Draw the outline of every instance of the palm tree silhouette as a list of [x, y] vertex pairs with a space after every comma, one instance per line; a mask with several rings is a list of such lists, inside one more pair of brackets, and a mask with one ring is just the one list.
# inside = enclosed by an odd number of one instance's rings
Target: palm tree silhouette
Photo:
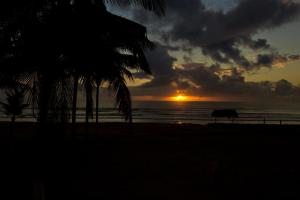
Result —
[[[99, 18], [104, 19], [103, 26], [99, 27], [95, 24], [90, 24], [91, 31], [87, 32], [100, 33], [96, 35], [93, 34], [86, 37], [91, 38], [96, 47], [92, 48], [90, 45], [88, 49], [97, 49], [95, 56], [93, 52], [89, 52], [87, 60], [92, 61], [89, 66], [93, 69], [88, 69], [87, 64], [83, 70], [81, 67], [85, 65], [78, 66], [74, 76], [74, 87], [72, 113], [72, 122], [74, 123], [76, 118], [77, 96], [78, 81], [81, 74], [90, 70], [98, 72], [94, 76], [94, 83], [90, 83], [89, 85], [96, 85], [96, 122], [99, 122], [99, 90], [100, 84], [108, 80], [108, 74], [112, 75], [113, 73], [106, 73], [105, 66], [110, 68], [114, 66], [111, 61], [115, 61], [121, 57], [117, 57], [110, 54], [107, 52], [113, 52], [117, 49], [121, 49], [132, 54], [127, 61], [123, 58], [121, 66], [129, 65], [135, 63], [130, 67], [141, 69], [146, 72], [150, 73], [149, 67], [144, 55], [144, 49], [153, 47], [153, 44], [146, 38], [146, 28], [138, 24], [107, 12], [105, 8], [101, 6], [102, 12], [98, 12], [91, 18]], [[92, 99], [87, 96], [86, 100], [86, 122], [88, 119], [87, 115], [92, 116], [90, 111], [88, 115], [88, 107], [91, 107]], [[117, 100], [117, 105], [123, 105], [123, 109], [119, 107], [119, 111], [127, 113], [123, 113], [125, 116], [129, 114], [128, 109], [124, 109], [124, 105], [119, 103], [121, 99]], [[74, 60], [85, 57], [81, 54], [77, 56], [75, 52]], [[87, 95], [92, 91], [90, 88], [85, 86]], [[162, 7], [162, 1], [154, 1], [151, 3], [160, 2]], [[99, 35], [104, 35], [104, 37], [99, 40]], [[89, 81], [85, 82], [85, 83], [93, 81], [90, 76]], [[98, 55], [102, 55], [100, 60]], [[136, 62], [131, 61], [136, 58]], [[115, 92], [120, 91], [115, 88]], [[106, 48], [99, 49], [99, 47], [104, 47]], [[82, 49], [86, 49], [83, 45]], [[120, 78], [116, 80], [124, 80]], [[120, 95], [116, 95], [116, 97], [120, 97]], [[88, 14], [91, 14], [90, 9]], [[75, 62], [80, 64], [80, 61]], [[150, 8], [145, 5], [147, 9]], [[124, 117], [128, 119], [131, 117]], [[124, 101], [129, 103], [128, 100]], [[130, 1], [132, 4], [134, 1]], [[90, 22], [93, 20], [87, 20]], [[109, 87], [112, 89], [115, 87]], [[131, 104], [127, 106], [131, 107]], [[101, 16], [98, 14], [101, 13]]]
[[[82, 0], [60, 1], [49, 0], [45, 1], [35, 0], [28, 2], [14, 0], [14, 7], [18, 7], [18, 12], [14, 12], [13, 16], [6, 21], [8, 25], [3, 26], [6, 34], [0, 37], [1, 44], [5, 44], [0, 50], [1, 61], [2, 66], [7, 66], [0, 74], [7, 74], [5, 70], [9, 70], [13, 74], [18, 74], [31, 88], [31, 99], [33, 105], [37, 104], [38, 110], [38, 121], [45, 122], [51, 120], [50, 116], [56, 115], [60, 107], [66, 111], [59, 113], [67, 116], [68, 109], [72, 107], [72, 121], [75, 122], [76, 116], [78, 82], [82, 78], [93, 82], [97, 76], [101, 82], [108, 81], [111, 89], [116, 92], [116, 101], [120, 111], [124, 114], [126, 119], [130, 119], [131, 109], [130, 93], [127, 87], [124, 75], [129, 74], [128, 67], [137, 68], [150, 73], [144, 54], [144, 50], [152, 46], [146, 35], [146, 28], [138, 24], [112, 14], [107, 11], [103, 1]], [[159, 15], [164, 14], [164, 0], [111, 0], [105, 2], [117, 6], [125, 3], [141, 7], [154, 12]], [[86, 115], [90, 115], [92, 95], [91, 85], [86, 85], [87, 103]], [[117, 52], [123, 56], [106, 56]], [[57, 93], [57, 88], [62, 88], [61, 93]], [[60, 95], [71, 95], [62, 99]], [[114, 59], [117, 63], [110, 62], [109, 59]], [[108, 69], [114, 65], [115, 69]], [[118, 57], [123, 58], [117, 62]], [[120, 70], [117, 74], [116, 70]], [[64, 81], [67, 77], [68, 81]]]
[[11, 121], [13, 125], [14, 124], [17, 116], [19, 116], [23, 114], [23, 111], [27, 106], [28, 108], [28, 104], [24, 104], [25, 92], [25, 90], [16, 87], [12, 89], [14, 90], [9, 90], [5, 92], [6, 98], [6, 102], [0, 102], [1, 105], [3, 110], [6, 115], [11, 117]]

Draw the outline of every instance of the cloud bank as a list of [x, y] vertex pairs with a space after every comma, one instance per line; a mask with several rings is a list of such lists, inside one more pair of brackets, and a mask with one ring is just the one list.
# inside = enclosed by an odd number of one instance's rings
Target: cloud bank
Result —
[[[133, 18], [140, 23], [147, 25], [151, 33], [156, 39], [158, 44], [156, 50], [148, 54], [149, 61], [153, 69], [154, 76], [151, 82], [143, 85], [140, 87], [149, 89], [150, 93], [164, 95], [165, 91], [183, 90], [196, 95], [208, 95], [235, 96], [241, 98], [257, 97], [284, 96], [299, 96], [299, 88], [284, 80], [274, 83], [266, 81], [258, 83], [245, 81], [244, 73], [256, 71], [262, 68], [282, 67], [289, 63], [300, 59], [300, 55], [284, 55], [279, 52], [264, 38], [255, 38], [254, 36], [261, 31], [273, 29], [297, 19], [300, 13], [300, 1], [290, 0], [241, 0], [231, 9], [226, 11], [208, 8], [201, 0], [167, 0], [167, 14], [163, 19], [152, 15], [145, 15], [144, 12], [137, 10], [132, 11]], [[200, 49], [203, 55], [212, 60], [216, 64], [194, 63], [190, 52], [194, 49]], [[186, 62], [181, 64], [179, 68], [174, 68], [174, 63], [177, 59], [169, 55], [169, 50], [178, 50], [186, 52], [185, 59]], [[251, 52], [251, 56], [245, 52]]]

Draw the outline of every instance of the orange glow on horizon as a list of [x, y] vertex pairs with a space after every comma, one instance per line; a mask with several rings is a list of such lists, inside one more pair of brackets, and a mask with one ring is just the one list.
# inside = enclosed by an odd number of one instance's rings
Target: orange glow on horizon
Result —
[[136, 101], [161, 101], [178, 102], [203, 102], [218, 101], [222, 101], [224, 100], [216, 97], [206, 97], [192, 96], [188, 96], [180, 94], [180, 95], [165, 97], [146, 96], [136, 96], [132, 98]]
[[213, 99], [209, 97], [205, 97], [193, 96], [178, 95], [176, 95], [178, 96], [168, 97], [167, 97], [163, 100], [167, 101], [182, 102], [189, 102], [204, 101], [213, 101]]

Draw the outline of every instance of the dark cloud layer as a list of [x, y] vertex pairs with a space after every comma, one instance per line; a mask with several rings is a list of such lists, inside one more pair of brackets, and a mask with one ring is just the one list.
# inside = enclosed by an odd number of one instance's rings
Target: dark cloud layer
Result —
[[[147, 88], [170, 87], [180, 89], [189, 90], [207, 95], [220, 95], [260, 96], [285, 95], [298, 94], [299, 88], [292, 85], [288, 82], [284, 80], [277, 83], [266, 82], [256, 83], [250, 83], [246, 82], [243, 73], [259, 69], [263, 67], [271, 68], [275, 66], [283, 66], [289, 62], [295, 61], [300, 59], [300, 55], [282, 55], [269, 44], [267, 40], [262, 38], [254, 39], [253, 36], [261, 31], [278, 27], [295, 19], [300, 15], [300, 5], [299, 1], [289, 0], [240, 0], [234, 8], [226, 12], [219, 10], [207, 9], [201, 0], [167, 0], [167, 13], [166, 17], [159, 19], [155, 16], [147, 15], [139, 11], [133, 11], [134, 18], [141, 23], [148, 25], [151, 33], [160, 36], [159, 42], [161, 43], [156, 50], [148, 55], [149, 60], [154, 72], [153, 81], [141, 87]], [[192, 48], [200, 48], [205, 56], [212, 58], [216, 65], [210, 66], [192, 63], [192, 59], [188, 55]], [[168, 50], [179, 50], [186, 51], [187, 54], [184, 59], [188, 64], [183, 65], [181, 69], [174, 70], [172, 63], [177, 60], [168, 54]], [[228, 74], [222, 75], [222, 65], [232, 66], [237, 67], [231, 69]], [[250, 59], [244, 52], [245, 49], [252, 51], [255, 56]]]
[[[281, 80], [277, 82], [264, 81], [262, 82], [246, 82], [245, 78], [242, 73], [236, 68], [225, 69], [217, 64], [209, 66], [202, 63], [191, 63], [183, 64], [175, 69], [172, 64], [177, 60], [168, 54], [168, 48], [158, 45], [156, 50], [147, 55], [151, 66], [153, 67], [153, 77], [152, 81], [137, 88], [132, 88], [135, 95], [143, 95], [147, 94], [157, 96], [165, 96], [174, 95], [174, 91], [179, 90], [191, 95], [202, 96], [208, 96], [233, 99], [238, 100], [264, 100], [268, 101], [271, 97], [274, 102], [277, 99], [281, 100], [287, 98], [293, 99], [295, 98], [300, 99], [300, 87], [295, 86], [286, 80]], [[266, 55], [258, 61], [262, 64], [270, 65], [287, 61], [285, 57], [270, 57]], [[296, 56], [286, 58], [291, 60], [299, 58]]]
[[167, 16], [153, 25], [154, 17], [146, 17], [138, 11], [135, 12], [135, 19], [146, 24], [152, 24], [154, 29], [162, 34], [162, 39], [167, 43], [178, 41], [185, 41], [192, 47], [198, 47], [202, 49], [204, 55], [209, 56], [219, 63], [233, 63], [250, 70], [252, 66], [255, 68], [255, 64], [247, 59], [242, 53], [241, 48], [248, 48], [253, 50], [266, 49], [271, 49], [266, 39], [252, 39], [253, 35], [263, 30], [277, 27], [294, 19], [300, 14], [300, 4], [292, 0], [241, 0], [239, 4], [233, 9], [225, 13], [221, 11], [206, 9], [205, 5], [200, 0], [187, 0], [183, 2], [182, 0], [168, 0]]
[[[137, 95], [149, 94], [157, 96], [166, 96], [175, 94], [171, 91], [182, 91], [188, 94], [198, 96], [204, 96], [219, 97], [225, 99], [245, 100], [254, 101], [252, 100], [268, 101], [272, 98], [272, 101], [280, 100], [288, 98], [291, 100], [300, 98], [300, 87], [294, 85], [286, 80], [281, 80], [277, 82], [264, 81], [260, 82], [246, 82], [245, 77], [236, 68], [224, 69], [217, 65], [206, 66], [204, 63], [190, 63], [188, 64], [184, 64], [179, 68], [172, 69], [172, 65], [168, 65], [171, 72], [166, 73], [157, 67], [153, 68], [156, 75], [152, 81], [138, 88], [133, 88], [134, 93]], [[164, 57], [167, 50], [161, 52], [160, 56]], [[167, 56], [170, 62], [173, 59], [169, 56]]]
[[277, 82], [263, 81], [265, 82], [246, 82], [244, 77], [238, 72], [233, 68], [230, 75], [225, 75], [221, 76], [216, 70], [211, 67], [207, 67], [200, 64], [196, 67], [194, 63], [194, 67], [192, 68], [185, 67], [185, 69], [177, 71], [179, 74], [187, 79], [193, 83], [190, 86], [190, 90], [196, 92], [200, 95], [202, 94], [214, 96], [229, 96], [254, 100], [253, 98], [288, 97], [300, 97], [300, 88], [292, 85], [291, 83], [286, 80], [281, 80]]

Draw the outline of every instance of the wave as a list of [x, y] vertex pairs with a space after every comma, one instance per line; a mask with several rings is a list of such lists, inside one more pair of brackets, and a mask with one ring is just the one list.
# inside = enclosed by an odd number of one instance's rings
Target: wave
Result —
[[[271, 106], [266, 107], [259, 105], [228, 102], [223, 103], [219, 102], [195, 102], [182, 104], [166, 102], [160, 102], [156, 103], [152, 102], [139, 102], [139, 104], [135, 104], [133, 110], [133, 116], [134, 122], [148, 122], [171, 123], [186, 123], [201, 124], [214, 123], [215, 119], [211, 117], [212, 111], [216, 109], [233, 109], [237, 110], [239, 114], [239, 118], [234, 121], [236, 123], [279, 123], [300, 124], [300, 107], [295, 106], [291, 107], [283, 106], [280, 107], [276, 106], [271, 107]], [[120, 122], [124, 121], [122, 117], [115, 108], [109, 107], [100, 108], [99, 117], [100, 115], [100, 121], [107, 122]], [[32, 109], [26, 109], [23, 116], [19, 120], [28, 121], [36, 119], [32, 115]], [[77, 117], [78, 121], [85, 121], [85, 108], [79, 108], [77, 112]], [[232, 123], [232, 120], [226, 119], [218, 119], [218, 122], [227, 123]], [[5, 121], [10, 119], [2, 113], [0, 115], [0, 120]]]

